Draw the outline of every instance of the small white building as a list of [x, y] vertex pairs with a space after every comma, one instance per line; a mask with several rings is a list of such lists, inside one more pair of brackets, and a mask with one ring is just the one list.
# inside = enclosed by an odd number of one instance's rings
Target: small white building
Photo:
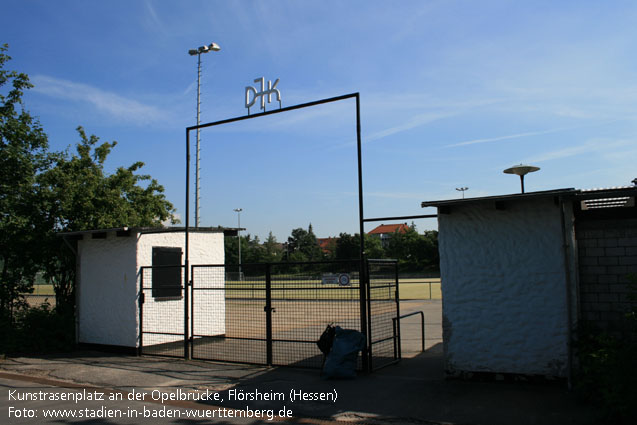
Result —
[[[77, 240], [76, 313], [78, 343], [118, 347], [132, 351], [140, 347], [140, 320], [141, 268], [149, 266], [182, 266], [185, 253], [185, 228], [124, 228], [63, 233], [62, 238]], [[144, 271], [144, 301], [143, 308], [144, 332], [150, 335], [144, 338], [144, 346], [183, 340], [184, 318], [184, 267], [165, 267]], [[225, 333], [225, 314], [224, 271], [222, 267], [216, 270], [218, 277], [209, 281], [217, 290], [207, 291], [198, 297], [194, 313], [207, 310], [215, 312], [214, 316], [199, 314], [194, 315], [206, 318], [205, 322], [195, 324], [199, 332], [209, 335], [221, 335]], [[189, 264], [224, 264], [224, 228], [194, 228], [189, 231]]]
[[489, 197], [423, 202], [422, 207], [438, 207], [440, 265], [443, 301], [443, 341], [446, 372], [451, 375], [480, 372], [570, 377], [574, 357], [571, 344], [578, 321], [587, 320], [608, 328], [626, 305], [628, 273], [637, 271], [637, 211], [635, 207], [636, 187], [586, 191], [567, 189]]

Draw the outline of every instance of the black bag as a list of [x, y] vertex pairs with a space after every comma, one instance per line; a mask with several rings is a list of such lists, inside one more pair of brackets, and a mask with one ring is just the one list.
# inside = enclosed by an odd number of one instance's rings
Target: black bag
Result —
[[322, 334], [317, 342], [318, 347], [323, 354], [324, 358], [328, 355], [331, 350], [334, 341], [335, 333], [335, 328], [332, 324], [328, 324], [326, 328]]

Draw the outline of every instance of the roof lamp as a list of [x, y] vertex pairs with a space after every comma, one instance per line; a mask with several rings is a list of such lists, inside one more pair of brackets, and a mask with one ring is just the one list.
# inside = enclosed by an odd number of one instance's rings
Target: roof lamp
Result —
[[515, 174], [520, 176], [521, 184], [521, 193], [525, 193], [524, 182], [524, 177], [526, 174], [540, 170], [540, 168], [535, 166], [527, 165], [520, 164], [509, 168], [502, 171], [507, 174]]

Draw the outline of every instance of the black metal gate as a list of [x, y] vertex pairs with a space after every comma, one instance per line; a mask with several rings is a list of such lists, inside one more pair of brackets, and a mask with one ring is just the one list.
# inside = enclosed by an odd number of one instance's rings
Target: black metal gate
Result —
[[[396, 261], [369, 260], [364, 275], [369, 276], [369, 285], [361, 284], [360, 262], [356, 260], [306, 263], [274, 263], [237, 265], [192, 265], [190, 290], [182, 293], [183, 298], [150, 301], [152, 267], [144, 267], [141, 271], [140, 326], [140, 352], [144, 354], [161, 355], [207, 360], [255, 364], [320, 368], [322, 364], [322, 355], [315, 343], [327, 325], [331, 324], [366, 332], [368, 345], [359, 362], [359, 370], [376, 369], [397, 360], [397, 349], [399, 342], [399, 330], [394, 329], [394, 318], [399, 316], [398, 306]], [[181, 309], [175, 308], [172, 302], [180, 303]]]
[[367, 288], [368, 347], [370, 362], [369, 366], [370, 370], [375, 370], [396, 362], [399, 358], [400, 336], [400, 320], [396, 320], [400, 315], [399, 307], [398, 272], [397, 262], [393, 260], [367, 260], [367, 266], [369, 281]]

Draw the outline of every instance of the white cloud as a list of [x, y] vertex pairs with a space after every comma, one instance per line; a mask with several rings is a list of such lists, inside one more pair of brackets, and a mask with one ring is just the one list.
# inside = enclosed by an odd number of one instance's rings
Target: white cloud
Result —
[[364, 138], [364, 142], [375, 141], [399, 133], [417, 128], [436, 121], [461, 115], [472, 109], [494, 104], [500, 102], [500, 99], [486, 99], [464, 100], [458, 101], [437, 99], [425, 93], [413, 93], [402, 95], [377, 95], [365, 101], [363, 114], [371, 116], [371, 122], [388, 122], [393, 115], [393, 121], [397, 123], [390, 127], [373, 132]]
[[599, 139], [594, 139], [588, 141], [583, 144], [547, 152], [538, 156], [524, 160], [528, 163], [536, 163], [575, 156], [584, 154], [597, 153], [601, 155], [610, 154], [615, 149], [627, 146], [634, 146], [636, 140], [624, 139], [617, 140]]
[[428, 112], [412, 116], [410, 119], [403, 123], [374, 133], [366, 137], [364, 141], [368, 142], [384, 138], [385, 137], [416, 128], [441, 119], [448, 118], [457, 114], [453, 112]]
[[65, 100], [81, 103], [88, 103], [94, 106], [99, 111], [116, 119], [143, 124], [162, 121], [165, 117], [163, 112], [154, 106], [144, 104], [135, 100], [129, 99], [114, 93], [103, 90], [87, 84], [79, 83], [47, 76], [43, 75], [37, 75], [31, 78], [35, 86], [33, 91], [55, 98]]
[[445, 147], [454, 147], [470, 145], [475, 144], [486, 143], [504, 140], [526, 137], [547, 134], [567, 130], [567, 128], [559, 128], [555, 129], [540, 131], [530, 132], [526, 132], [508, 135], [489, 138], [475, 139], [471, 140], [448, 145]]

